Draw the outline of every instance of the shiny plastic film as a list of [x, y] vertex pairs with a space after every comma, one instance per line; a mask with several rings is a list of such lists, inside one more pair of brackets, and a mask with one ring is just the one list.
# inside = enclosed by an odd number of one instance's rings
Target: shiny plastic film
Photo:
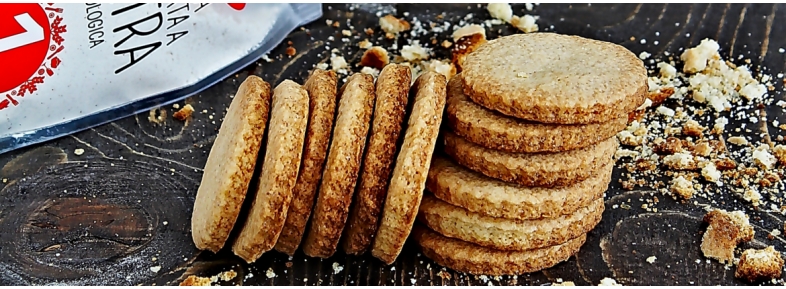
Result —
[[321, 4], [163, 3], [106, 3], [68, 4], [44, 3], [5, 4], [0, 4], [0, 153], [60, 137], [184, 99], [201, 91], [255, 62], [277, 45], [293, 30], [322, 16]]

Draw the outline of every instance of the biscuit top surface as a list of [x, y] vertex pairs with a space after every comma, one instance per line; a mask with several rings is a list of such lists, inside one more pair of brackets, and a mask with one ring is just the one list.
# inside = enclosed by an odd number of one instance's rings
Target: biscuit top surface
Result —
[[575, 107], [590, 107], [594, 105], [611, 105], [622, 102], [629, 96], [634, 95], [646, 82], [647, 75], [643, 62], [625, 47], [611, 43], [574, 36], [563, 35], [552, 33], [530, 33], [507, 36], [490, 41], [468, 56], [464, 65], [463, 77], [468, 89], [510, 102], [527, 103], [538, 106], [570, 108]]

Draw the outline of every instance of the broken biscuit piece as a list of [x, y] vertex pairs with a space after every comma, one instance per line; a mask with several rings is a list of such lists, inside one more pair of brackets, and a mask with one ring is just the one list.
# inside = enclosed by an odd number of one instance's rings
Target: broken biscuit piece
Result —
[[178, 120], [183, 121], [189, 118], [192, 114], [194, 110], [194, 108], [189, 104], [187, 104], [173, 114], [173, 118], [177, 119]]
[[751, 283], [758, 281], [762, 281], [780, 278], [784, 261], [781, 256], [780, 252], [776, 251], [773, 246], [769, 246], [764, 249], [759, 250], [755, 249], [749, 249], [744, 251], [741, 256], [735, 272], [735, 277], [743, 279]]
[[380, 70], [389, 63], [390, 59], [387, 50], [379, 46], [374, 46], [367, 50], [363, 55], [360, 62], [360, 66], [372, 67]]
[[379, 19], [379, 23], [383, 31], [386, 32], [386, 38], [393, 38], [401, 32], [410, 30], [410, 24], [405, 20], [396, 18], [395, 16], [389, 14]]
[[[460, 72], [465, 59], [469, 54], [476, 50], [482, 45], [487, 42], [484, 30], [483, 31], [481, 27], [481, 32], [471, 34], [462, 36], [456, 40], [451, 50], [451, 61], [456, 68], [457, 72]], [[460, 28], [457, 32], [461, 30]]]
[[704, 222], [710, 223], [702, 238], [701, 249], [704, 256], [715, 259], [723, 263], [731, 264], [734, 258], [734, 249], [739, 243], [751, 241], [754, 235], [754, 231], [749, 222], [748, 217], [744, 212], [740, 211], [728, 212], [724, 210], [715, 209], [704, 216]]

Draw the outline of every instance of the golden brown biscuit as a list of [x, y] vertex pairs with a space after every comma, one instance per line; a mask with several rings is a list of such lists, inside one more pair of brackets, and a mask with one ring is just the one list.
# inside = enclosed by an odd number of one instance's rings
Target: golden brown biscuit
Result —
[[618, 145], [616, 137], [610, 138], [592, 146], [564, 152], [552, 153], [510, 153], [488, 149], [465, 140], [450, 132], [444, 132], [445, 152], [449, 155], [458, 163], [472, 170], [496, 179], [526, 186], [551, 187], [558, 187], [570, 185], [585, 180], [599, 167], [613, 161], [612, 157]]
[[385, 196], [396, 151], [397, 142], [402, 128], [411, 80], [411, 73], [408, 67], [396, 64], [391, 64], [384, 67], [377, 80], [376, 87], [376, 101], [371, 132], [363, 160], [360, 184], [355, 194], [355, 198], [348, 221], [343, 246], [344, 251], [349, 254], [361, 254], [366, 251], [376, 231], [380, 213]]
[[216, 252], [222, 248], [236, 222], [252, 176], [268, 118], [270, 102], [270, 85], [258, 77], [251, 75], [241, 84], [229, 107], [207, 160], [194, 205], [191, 223], [193, 241], [198, 249]]
[[643, 103], [648, 92], [647, 73], [642, 61], [625, 47], [616, 44], [574, 36], [551, 33], [527, 33], [501, 37], [488, 42], [466, 57], [462, 67], [462, 75], [466, 95], [480, 105], [513, 117], [544, 123], [572, 124], [601, 123], [625, 117]]
[[493, 217], [512, 219], [528, 220], [544, 218], [552, 218], [573, 213], [580, 208], [590, 205], [592, 201], [602, 197], [611, 180], [613, 166], [611, 162], [601, 167], [588, 178], [575, 184], [560, 188], [527, 187], [497, 180], [472, 171], [455, 163], [444, 157], [435, 157], [430, 168], [427, 184], [427, 189], [440, 199], [453, 205], [464, 208], [470, 211]]
[[303, 251], [307, 256], [326, 258], [334, 254], [346, 221], [351, 200], [357, 183], [361, 162], [361, 158], [369, 129], [375, 97], [373, 76], [359, 73], [349, 77], [347, 82], [341, 89], [338, 110], [338, 115], [335, 122], [334, 131], [327, 158], [320, 187], [309, 230], [303, 245]]
[[292, 190], [296, 181], [302, 155], [307, 124], [309, 101], [307, 92], [298, 84], [290, 80], [285, 80], [278, 85], [273, 92], [269, 134], [266, 146], [266, 151], [259, 178], [259, 183], [246, 221], [232, 247], [234, 253], [249, 263], [256, 261], [263, 253], [272, 249], [282, 229], [292, 197]]
[[289, 208], [284, 226], [275, 247], [277, 251], [293, 256], [299, 245], [305, 231], [306, 225], [312, 210], [318, 186], [320, 182], [330, 140], [335, 113], [337, 97], [337, 74], [333, 71], [315, 69], [308, 78], [304, 86], [309, 95], [310, 101], [310, 110], [309, 122], [305, 138], [305, 145], [299, 174], [293, 192], [293, 198]]
[[385, 201], [381, 221], [372, 245], [372, 255], [388, 264], [393, 263], [401, 251], [415, 221], [425, 185], [426, 178], [436, 143], [444, 109], [446, 93], [446, 79], [443, 75], [433, 72], [426, 72], [419, 76], [412, 87], [415, 97], [408, 123], [403, 143], [398, 154]]
[[566, 242], [590, 231], [600, 222], [604, 208], [604, 203], [602, 198], [595, 199], [589, 206], [581, 208], [573, 213], [552, 218], [529, 220], [519, 220], [490, 217], [461, 208], [442, 201], [430, 194], [426, 194], [420, 206], [420, 212], [418, 218], [424, 225], [444, 236], [499, 250], [519, 251], [552, 246]]
[[463, 85], [460, 76], [451, 78], [448, 85], [447, 102], [446, 108], [447, 114], [447, 123], [454, 133], [469, 141], [491, 149], [510, 152], [557, 152], [571, 150], [589, 146], [612, 137], [627, 127], [627, 117], [615, 119], [608, 122], [582, 125], [570, 125], [544, 124], [513, 118], [485, 108], [470, 100], [463, 92]]
[[478, 275], [482, 274], [494, 276], [505, 275], [518, 275], [538, 271], [552, 267], [568, 259], [579, 250], [586, 240], [586, 234], [582, 235], [563, 244], [545, 248], [522, 251], [502, 251], [479, 246], [471, 243], [443, 236], [418, 223], [413, 230], [413, 236], [425, 255], [439, 264], [457, 271]]

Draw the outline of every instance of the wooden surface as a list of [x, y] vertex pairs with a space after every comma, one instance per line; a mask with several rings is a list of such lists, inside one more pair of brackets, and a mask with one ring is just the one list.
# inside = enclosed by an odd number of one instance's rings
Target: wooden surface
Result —
[[[716, 261], [708, 262], [699, 251], [704, 210], [691, 203], [680, 203], [662, 196], [658, 214], [640, 210], [639, 198], [649, 198], [649, 191], [624, 191], [613, 181], [606, 195], [607, 209], [599, 226], [589, 234], [587, 242], [576, 256], [556, 267], [533, 274], [488, 280], [447, 270], [448, 274], [438, 274], [443, 268], [429, 261], [410, 242], [394, 265], [386, 266], [369, 255], [351, 258], [340, 253], [326, 260], [307, 258], [300, 252], [290, 261], [286, 256], [271, 251], [250, 267], [227, 251], [215, 255], [195, 250], [188, 231], [193, 201], [207, 156], [226, 108], [241, 81], [249, 74], [256, 74], [275, 85], [287, 77], [302, 83], [312, 65], [330, 57], [324, 47], [331, 35], [338, 41], [348, 22], [365, 38], [362, 29], [372, 26], [380, 36], [376, 16], [365, 8], [349, 12], [347, 5], [326, 5], [324, 18], [292, 33], [289, 38], [298, 53], [293, 57], [282, 56], [287, 46], [286, 41], [272, 52], [273, 63], [262, 61], [185, 101], [197, 108], [192, 118], [186, 123], [169, 119], [161, 126], [148, 121], [147, 112], [46, 143], [0, 155], [0, 269], [0, 284], [126, 284], [175, 284], [188, 275], [208, 276], [232, 268], [240, 275], [228, 284], [311, 285], [448, 285], [539, 285], [553, 282], [558, 278], [581, 285], [596, 285], [603, 277], [612, 277], [627, 285], [743, 284]], [[538, 16], [541, 30], [577, 35], [620, 43], [637, 54], [644, 50], [661, 57], [664, 52], [678, 53], [683, 47], [696, 45], [705, 37], [719, 41], [722, 55], [736, 60], [739, 54], [752, 60], [754, 66], [764, 65], [772, 75], [784, 70], [784, 55], [777, 50], [786, 45], [786, 6], [763, 4], [707, 4], [685, 5], [638, 4], [590, 5], [541, 4], [531, 13]], [[398, 17], [409, 11], [408, 19], [433, 20], [444, 11], [444, 21], [455, 23], [471, 11], [476, 23], [489, 18], [483, 6], [463, 4], [401, 5], [395, 6]], [[784, 251], [784, 240], [764, 238], [770, 230], [783, 227], [782, 216], [749, 211], [756, 230], [756, 240], [742, 247], [763, 247], [766, 243]], [[333, 41], [328, 45], [341, 49], [348, 62], [355, 63], [360, 59], [356, 42]], [[780, 107], [767, 108], [768, 115], [776, 120], [784, 117]], [[325, 19], [340, 21], [340, 29], [326, 25]], [[501, 34], [514, 33], [509, 26], [499, 24]], [[435, 50], [443, 59], [448, 51], [440, 47]], [[625, 202], [631, 209], [610, 209]], [[515, 5], [514, 12], [520, 16], [524, 5]], [[655, 264], [645, 262], [646, 257], [657, 256]], [[435, 36], [440, 41], [449, 37], [448, 32]], [[73, 153], [78, 147], [86, 151], [82, 155]], [[334, 274], [334, 265], [344, 267]], [[276, 276], [267, 278], [268, 269]], [[174, 109], [166, 105], [169, 116]], [[492, 38], [500, 33], [490, 30]], [[778, 80], [777, 92], [783, 87]]]

